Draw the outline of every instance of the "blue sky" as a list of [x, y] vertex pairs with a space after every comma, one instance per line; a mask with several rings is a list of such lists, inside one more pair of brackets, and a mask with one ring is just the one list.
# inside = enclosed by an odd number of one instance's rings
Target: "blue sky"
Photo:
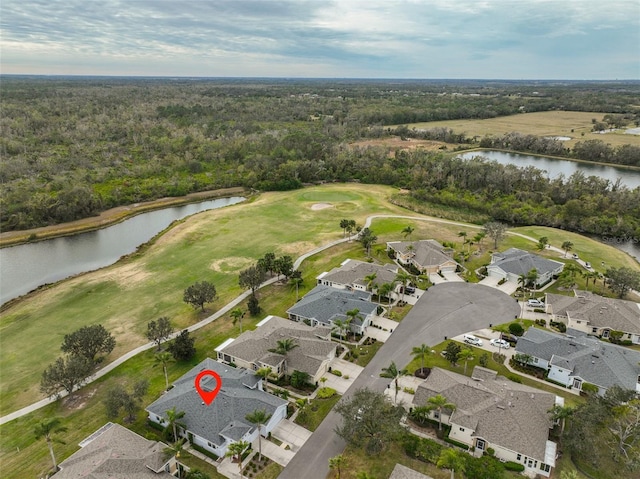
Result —
[[596, 79], [640, 79], [640, 0], [631, 0], [271, 0], [2, 0], [0, 7], [0, 69], [1, 73], [40, 74], [197, 76], [404, 78]]

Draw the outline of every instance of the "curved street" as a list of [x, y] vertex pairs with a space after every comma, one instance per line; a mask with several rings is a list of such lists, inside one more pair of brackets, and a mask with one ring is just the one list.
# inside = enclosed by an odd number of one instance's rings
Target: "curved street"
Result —
[[[384, 391], [389, 383], [389, 379], [379, 377], [379, 373], [393, 361], [401, 367], [410, 362], [412, 348], [423, 343], [433, 345], [458, 335], [513, 320], [519, 313], [520, 307], [511, 297], [496, 289], [483, 285], [458, 282], [434, 285], [422, 296], [350, 387], [342, 398], [348, 398], [357, 390], [365, 387], [378, 392]], [[280, 474], [279, 479], [326, 479], [329, 469], [329, 459], [341, 453], [347, 444], [334, 433], [342, 418], [332, 410], [321, 424]]]

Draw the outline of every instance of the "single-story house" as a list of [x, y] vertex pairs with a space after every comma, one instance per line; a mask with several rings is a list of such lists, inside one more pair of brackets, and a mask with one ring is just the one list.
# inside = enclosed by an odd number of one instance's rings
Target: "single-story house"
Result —
[[574, 296], [551, 294], [545, 294], [546, 312], [550, 314], [555, 321], [562, 322], [569, 328], [582, 331], [606, 339], [610, 337], [611, 331], [618, 331], [624, 333], [620, 339], [630, 341], [635, 344], [640, 344], [640, 304], [632, 301], [617, 299], [607, 298], [585, 291], [574, 290]]
[[453, 250], [445, 247], [435, 240], [429, 240], [387, 242], [387, 250], [393, 252], [398, 263], [407, 265], [411, 264], [423, 274], [428, 274], [444, 272], [456, 272], [459, 263], [452, 259]]
[[[262, 386], [262, 379], [250, 371], [229, 366], [208, 357], [176, 381], [172, 388], [146, 408], [150, 420], [164, 427], [168, 425], [167, 411], [173, 408], [178, 412], [184, 412], [184, 416], [180, 421], [183, 425], [178, 427], [178, 434], [192, 443], [221, 457], [225, 456], [229, 444], [240, 441], [252, 442], [257, 438], [258, 430], [256, 425], [246, 420], [247, 415], [257, 410], [263, 410], [272, 417], [261, 429], [263, 436], [267, 436], [287, 414], [287, 401], [263, 391]], [[195, 388], [195, 378], [202, 370], [212, 370], [220, 375], [222, 383], [220, 391], [209, 406], [204, 402]], [[213, 376], [205, 376], [200, 382], [200, 387], [207, 391], [213, 390], [216, 385]]]
[[[315, 327], [274, 316], [269, 316], [261, 322], [255, 331], [246, 331], [237, 338], [228, 340], [216, 349], [218, 361], [229, 363], [252, 371], [256, 371], [264, 367], [271, 368], [274, 374], [279, 377], [285, 374], [290, 374], [296, 370], [309, 374], [311, 381], [317, 383], [323, 375], [327, 372], [332, 360], [336, 355], [337, 343], [331, 342], [331, 330], [327, 327]], [[288, 352], [287, 356], [275, 353], [270, 350], [277, 348], [278, 341], [289, 338], [294, 339], [298, 346]]]
[[517, 283], [521, 276], [525, 276], [533, 269], [537, 270], [536, 288], [546, 284], [561, 273], [564, 267], [564, 263], [546, 258], [526, 251], [515, 248], [511, 248], [503, 252], [492, 254], [491, 262], [487, 267], [487, 272], [488, 276], [511, 281]]
[[339, 289], [324, 285], [317, 285], [298, 302], [287, 311], [288, 316], [291, 320], [305, 323], [312, 326], [323, 326], [333, 328], [333, 322], [338, 319], [343, 320], [348, 319], [347, 312], [357, 309], [360, 317], [355, 319], [350, 326], [351, 331], [358, 334], [364, 334], [365, 329], [371, 322], [377, 311], [378, 305], [370, 301], [371, 293], [365, 291], [355, 290], [351, 291]]
[[397, 265], [393, 264], [378, 265], [357, 260], [347, 259], [342, 263], [340, 267], [335, 268], [328, 272], [324, 272], [317, 276], [317, 284], [341, 289], [367, 291], [370, 282], [364, 278], [375, 275], [375, 279], [372, 284], [381, 285], [387, 283], [394, 284], [399, 269]]
[[179, 467], [174, 456], [166, 456], [165, 451], [167, 445], [157, 441], [148, 440], [120, 425], [109, 422], [80, 443], [81, 449], [59, 464], [60, 470], [52, 477], [58, 479], [98, 478], [121, 479], [153, 479], [174, 478]]
[[[441, 395], [457, 407], [452, 411], [443, 411], [442, 422], [451, 425], [449, 438], [474, 448], [474, 455], [480, 455], [491, 447], [495, 452], [495, 456], [500, 460], [517, 462], [523, 465], [526, 473], [548, 477], [555, 466], [557, 444], [549, 440], [549, 432], [553, 427], [553, 420], [548, 411], [556, 404], [563, 405], [563, 399], [553, 394], [510, 381], [491, 370], [476, 366], [471, 377], [434, 367], [429, 376], [416, 390], [413, 401], [414, 407], [427, 405], [430, 397]], [[433, 410], [430, 417], [438, 420], [438, 410]]]
[[530, 357], [529, 363], [547, 370], [549, 379], [573, 389], [581, 390], [584, 383], [593, 384], [599, 388], [599, 394], [604, 395], [607, 389], [615, 385], [640, 392], [640, 352], [605, 342], [574, 329], [568, 329], [566, 336], [537, 328], [529, 328], [517, 343], [515, 351]]

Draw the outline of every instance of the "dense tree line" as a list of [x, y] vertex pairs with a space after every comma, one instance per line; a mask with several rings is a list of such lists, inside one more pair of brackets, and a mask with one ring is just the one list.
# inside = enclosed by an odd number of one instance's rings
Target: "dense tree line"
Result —
[[[431, 158], [412, 158], [400, 153], [390, 158], [387, 148], [356, 148], [349, 145], [360, 138], [389, 135], [381, 125], [458, 118], [482, 118], [511, 114], [521, 110], [540, 111], [559, 108], [607, 112], [622, 115], [638, 114], [632, 107], [640, 89], [638, 84], [575, 83], [571, 84], [463, 81], [335, 81], [237, 80], [49, 79], [6, 77], [2, 81], [3, 114], [0, 120], [0, 226], [3, 231], [54, 224], [93, 215], [107, 208], [163, 197], [231, 186], [243, 186], [264, 190], [285, 190], [320, 181], [358, 181], [430, 189], [433, 185], [420, 183], [421, 175], [434, 173], [438, 180], [449, 165], [437, 165]], [[637, 150], [621, 147], [613, 152], [588, 142], [582, 142], [577, 157], [597, 156], [631, 164]], [[417, 133], [441, 141], [474, 142], [444, 128]], [[524, 138], [527, 148], [553, 153], [546, 148], [551, 144], [535, 138]], [[449, 192], [443, 191], [435, 201], [445, 204]], [[596, 232], [597, 228], [586, 226], [584, 230]], [[461, 183], [453, 193], [460, 196]], [[458, 184], [452, 178], [444, 183]]]

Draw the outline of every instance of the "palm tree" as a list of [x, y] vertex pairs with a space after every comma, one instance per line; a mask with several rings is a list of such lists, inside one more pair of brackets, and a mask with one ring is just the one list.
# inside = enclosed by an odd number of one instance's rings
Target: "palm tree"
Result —
[[533, 268], [527, 273], [526, 278], [528, 286], [532, 288], [535, 292], [536, 287], [536, 283], [539, 276], [537, 269]]
[[340, 454], [329, 459], [329, 465], [330, 469], [336, 469], [337, 471], [337, 479], [340, 479], [341, 473], [341, 467], [342, 467], [346, 465], [346, 458], [341, 454]]
[[473, 360], [474, 358], [473, 352], [470, 348], [466, 348], [462, 350], [461, 350], [458, 356], [459, 360], [465, 361], [464, 362], [464, 373], [466, 376], [467, 365], [468, 361]]
[[570, 241], [564, 241], [561, 246], [565, 253], [564, 254], [565, 259], [567, 254], [573, 247], [573, 243]]
[[268, 377], [272, 374], [272, 369], [268, 367], [262, 367], [256, 371], [256, 375], [257, 375], [263, 379], [263, 381], [264, 391], [267, 392]]
[[259, 456], [259, 460], [261, 460], [261, 432], [262, 426], [268, 422], [272, 415], [266, 413], [266, 410], [255, 409], [252, 413], [246, 415], [245, 419], [254, 424], [258, 425], [258, 434]]
[[168, 363], [174, 361], [173, 355], [167, 351], [156, 353], [154, 359], [157, 364], [161, 364], [164, 372], [166, 388], [165, 390], [169, 389], [168, 375], [167, 366]]
[[240, 477], [243, 478], [242, 469], [242, 456], [244, 452], [251, 445], [245, 441], [238, 441], [230, 444], [227, 448], [226, 457], [236, 457], [238, 461], [239, 469], [240, 473]]
[[390, 365], [386, 368], [383, 368], [380, 376], [385, 378], [389, 378], [393, 379], [395, 391], [394, 399], [394, 403], [397, 403], [398, 385], [398, 378], [409, 373], [406, 369], [400, 369], [396, 366], [395, 362], [392, 361]]
[[412, 348], [411, 354], [414, 359], [419, 359], [421, 363], [421, 371], [425, 370], [424, 369], [424, 362], [426, 358], [431, 355], [431, 350], [429, 346], [423, 343], [419, 346], [416, 346]]
[[293, 277], [290, 279], [290, 283], [294, 286], [295, 286], [296, 294], [296, 302], [298, 302], [299, 298], [299, 287], [303, 284], [303, 280], [302, 277]]
[[54, 437], [55, 434], [67, 431], [67, 427], [61, 426], [61, 420], [56, 417], [41, 420], [40, 422], [36, 424], [33, 431], [36, 439], [44, 438], [48, 446], [53, 464], [54, 471], [58, 472], [58, 467], [53, 448], [53, 442], [58, 442], [64, 444], [64, 442]]
[[560, 436], [561, 438], [564, 432], [566, 419], [571, 416], [574, 412], [574, 408], [567, 406], [562, 406], [556, 403], [548, 412], [552, 414], [552, 419], [555, 421], [561, 420], [561, 427]]
[[455, 404], [447, 402], [447, 398], [439, 394], [428, 399], [428, 405], [431, 410], [438, 410], [439, 429], [441, 432], [442, 420], [442, 410], [446, 409], [454, 411], [456, 407]]
[[455, 479], [455, 472], [461, 471], [465, 471], [465, 459], [458, 450], [451, 448], [444, 448], [441, 452], [436, 465], [440, 468], [449, 469], [451, 472], [451, 479]]
[[332, 327], [332, 332], [337, 331], [339, 336], [341, 340], [343, 340], [343, 336], [348, 326], [348, 319], [335, 319], [332, 323], [333, 329]]
[[185, 416], [185, 411], [177, 411], [176, 406], [174, 407], [166, 411], [167, 419], [168, 423], [165, 430], [171, 429], [173, 433], [173, 438], [174, 442], [178, 442], [179, 438], [177, 430], [178, 426], [183, 427], [183, 425], [178, 421]]
[[406, 272], [407, 271], [401, 270], [396, 274], [395, 281], [402, 283], [402, 294], [401, 298], [403, 302], [404, 300], [404, 292], [407, 285], [410, 280], [413, 277]]
[[583, 277], [586, 279], [586, 283], [585, 287], [588, 291], [588, 284], [590, 279], [593, 279], [593, 283], [595, 287], [595, 285], [596, 279], [599, 278], [599, 273], [595, 271], [589, 271], [585, 273], [583, 273]]
[[473, 237], [473, 241], [478, 244], [481, 249], [482, 241], [486, 236], [486, 233], [483, 231], [482, 231], [478, 233]]
[[392, 283], [385, 283], [380, 287], [379, 292], [379, 297], [387, 297], [388, 301], [388, 305], [390, 308], [392, 299], [391, 292], [393, 291], [394, 287]]
[[367, 282], [366, 286], [367, 290], [369, 290], [373, 292], [374, 286], [374, 282], [377, 276], [376, 273], [372, 273], [364, 277], [364, 279]]
[[287, 368], [287, 356], [289, 352], [299, 346], [293, 338], [285, 338], [285, 339], [277, 341], [277, 347], [268, 351], [285, 356], [284, 365], [284, 373], [286, 376]]
[[230, 312], [230, 316], [232, 317], [232, 323], [234, 326], [239, 322], [240, 329], [240, 333], [242, 333], [242, 317], [243, 319], [245, 313], [242, 309], [238, 308], [236, 308]]
[[341, 226], [339, 227], [343, 229], [343, 238], [347, 237], [346, 236], [346, 230], [349, 224], [349, 220], [347, 219], [341, 219], [339, 225]]
[[350, 329], [351, 322], [352, 323], [358, 320], [362, 320], [359, 309], [355, 308], [346, 312], [349, 329]]
[[403, 235], [404, 233], [404, 238], [406, 239], [411, 236], [411, 235], [414, 231], [414, 228], [409, 225], [402, 230]]
[[182, 478], [183, 473], [184, 469], [182, 465], [179, 461], [180, 456], [184, 453], [185, 447], [184, 449], [185, 439], [183, 438], [179, 440], [172, 443], [163, 450], [165, 454], [170, 457], [175, 456], [177, 464], [176, 465], [178, 474], [178, 478]]

